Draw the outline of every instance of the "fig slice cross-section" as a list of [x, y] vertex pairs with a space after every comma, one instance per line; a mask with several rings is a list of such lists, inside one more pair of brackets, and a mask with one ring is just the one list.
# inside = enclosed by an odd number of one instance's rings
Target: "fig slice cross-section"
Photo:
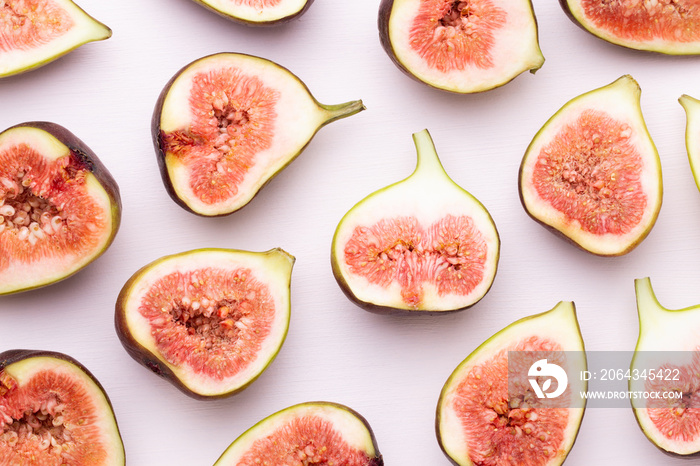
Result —
[[115, 319], [117, 333], [125, 349], [137, 361], [172, 383], [186, 394], [195, 398], [206, 399], [229, 396], [242, 390], [255, 380], [275, 358], [286, 337], [290, 315], [290, 283], [294, 257], [280, 249], [273, 249], [264, 253], [224, 249], [201, 249], [163, 257], [147, 265], [133, 275], [123, 287], [117, 300]]
[[59, 57], [88, 42], [103, 40], [109, 38], [112, 34], [110, 29], [87, 14], [71, 0], [5, 0], [0, 3], [0, 77], [14, 75], [40, 66], [54, 60]]
[[221, 53], [199, 59], [180, 70], [166, 86], [157, 103], [153, 118], [153, 136], [161, 173], [168, 192], [175, 202], [191, 212], [204, 216], [228, 215], [246, 205], [268, 181], [298, 156], [319, 129], [332, 121], [352, 115], [365, 108], [360, 100], [337, 105], [323, 105], [316, 101], [302, 82], [288, 70], [268, 60], [243, 54]]
[[649, 134], [641, 112], [640, 101], [641, 91], [636, 81], [628, 74], [606, 86], [583, 94], [569, 101], [549, 119], [532, 140], [522, 160], [519, 178], [520, 197], [525, 210], [535, 220], [562, 235], [583, 249], [597, 255], [610, 256], [622, 255], [632, 250], [647, 236], [656, 221], [662, 200], [662, 187], [661, 164], [657, 150]]
[[94, 153], [72, 133], [57, 124], [45, 122], [28, 122], [10, 128], [0, 134], [0, 294], [12, 293], [47, 285], [72, 275], [102, 254], [111, 243], [119, 227], [121, 215], [120, 195], [116, 182]]
[[341, 220], [334, 235], [331, 256], [334, 275], [341, 288], [350, 299], [367, 310], [378, 312], [441, 312], [461, 310], [475, 304], [487, 293], [495, 277], [499, 256], [500, 240], [492, 219], [485, 207], [469, 193], [454, 183], [443, 169], [428, 131], [424, 130], [413, 135], [419, 161], [413, 174], [404, 180], [371, 194], [354, 206]]
[[287, 22], [300, 16], [308, 10], [314, 0], [193, 0], [226, 18], [251, 26], [276, 26]]
[[697, 187], [700, 189], [700, 100], [685, 94], [678, 99], [686, 113], [686, 126], [685, 139], [687, 152], [691, 171]]
[[367, 421], [358, 413], [346, 406], [329, 402], [308, 402], [289, 407], [267, 417], [246, 431], [231, 444], [216, 462], [214, 466], [234, 466], [279, 465], [287, 464], [302, 465], [383, 466], [384, 462], [380, 453], [373, 433]]

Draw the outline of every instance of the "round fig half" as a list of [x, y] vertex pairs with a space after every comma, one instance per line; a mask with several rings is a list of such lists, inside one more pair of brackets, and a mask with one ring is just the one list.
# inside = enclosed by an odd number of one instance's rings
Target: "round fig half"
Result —
[[314, 0], [194, 0], [194, 1], [223, 16], [229, 19], [243, 23], [250, 26], [272, 26], [285, 23], [302, 15], [310, 7]]
[[[545, 357], [545, 365], [557, 365], [569, 374], [578, 374], [587, 368], [586, 356], [573, 302], [561, 302], [550, 311], [518, 320], [494, 335], [476, 349], [456, 368], [443, 387], [437, 407], [436, 428], [439, 443], [443, 451], [453, 464], [463, 466], [494, 466], [507, 465], [550, 466], [563, 464], [575, 441], [585, 409], [585, 402], [575, 395], [587, 389], [587, 382], [568, 376], [567, 387], [557, 398], [539, 399], [530, 383], [531, 369]], [[538, 381], [540, 387], [547, 387], [546, 380]]]
[[648, 1], [622, 0], [603, 1], [599, 0], [560, 0], [560, 4], [567, 15], [575, 24], [598, 38], [617, 45], [633, 49], [657, 52], [665, 54], [676, 55], [700, 54], [700, 29], [696, 26], [700, 20], [700, 10], [696, 0]]
[[22, 291], [53, 283], [73, 274], [101, 255], [111, 243], [119, 227], [121, 215], [120, 195], [116, 182], [94, 153], [72, 133], [57, 124], [45, 122], [28, 122], [10, 128], [0, 134], [0, 294]]
[[173, 200], [187, 210], [203, 216], [217, 216], [229, 214], [247, 204], [268, 181], [299, 155], [319, 128], [333, 121], [357, 113], [365, 108], [360, 100], [332, 106], [322, 105], [313, 98], [304, 84], [288, 70], [268, 60], [243, 54], [221, 53], [199, 59], [180, 70], [166, 86], [158, 101], [153, 118], [153, 137], [163, 180]]
[[679, 99], [680, 104], [682, 105], [686, 113], [687, 120], [685, 138], [687, 152], [692, 173], [697, 187], [700, 189], [700, 100], [684, 94]]
[[532, 218], [564, 236], [583, 249], [597, 255], [608, 256], [622, 255], [632, 250], [647, 236], [655, 222], [662, 203], [662, 184], [661, 165], [657, 150], [648, 132], [640, 107], [640, 87], [631, 76], [626, 75], [608, 85], [572, 99], [548, 120], [529, 145], [521, 164], [519, 179], [520, 198], [525, 209]]
[[88, 370], [74, 359], [64, 354], [54, 352], [26, 350], [12, 350], [0, 353], [0, 463], [4, 465], [88, 465], [117, 466], [125, 464], [125, 451], [110, 401], [103, 388]]
[[413, 134], [418, 156], [417, 168], [408, 178], [371, 194], [354, 206], [341, 220], [334, 235], [331, 256], [332, 267], [337, 282], [348, 297], [361, 307], [374, 312], [444, 312], [464, 309], [478, 302], [489, 290], [495, 277], [499, 256], [500, 240], [493, 220], [484, 206], [470, 194], [452, 181], [442, 167], [428, 130]]
[[120, 292], [116, 305], [116, 330], [125, 349], [137, 361], [166, 379], [188, 395], [200, 399], [225, 397], [243, 390], [263, 372], [276, 356], [287, 334], [290, 315], [290, 283], [294, 257], [279, 248], [262, 253], [225, 249], [200, 249], [164, 257], [145, 266], [131, 277]]
[[488, 90], [505, 84], [526, 70], [534, 72], [544, 64], [544, 58], [539, 47], [537, 25], [530, 0], [467, 0], [381, 0], [378, 23], [381, 43], [388, 55], [399, 68], [413, 78], [436, 88], [458, 93], [470, 93]]
[[233, 442], [216, 462], [214, 466], [244, 466], [293, 464], [299, 465], [383, 466], [383, 459], [378, 449], [374, 435], [368, 423], [360, 414], [343, 405], [327, 402], [310, 402], [292, 406], [267, 417], [245, 432]]
[[0, 77], [9, 76], [33, 69], [54, 60], [88, 42], [103, 40], [109, 38], [112, 33], [108, 27], [92, 18], [71, 0], [5, 0], [0, 5]]
[[700, 344], [697, 337], [700, 332], [700, 305], [677, 310], [669, 310], [660, 305], [653, 291], [649, 277], [635, 280], [635, 285], [640, 331], [630, 370], [639, 377], [630, 379], [629, 388], [631, 392], [671, 392], [683, 394], [680, 398], [631, 398], [632, 407], [640, 428], [650, 441], [662, 451], [672, 456], [697, 456], [700, 452], [700, 359]]

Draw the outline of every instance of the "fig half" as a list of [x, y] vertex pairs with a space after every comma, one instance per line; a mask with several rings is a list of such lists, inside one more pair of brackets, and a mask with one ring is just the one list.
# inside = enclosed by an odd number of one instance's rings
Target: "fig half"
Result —
[[125, 452], [118, 427], [109, 398], [103, 388], [90, 372], [73, 358], [64, 354], [46, 351], [22, 350], [12, 350], [0, 353], [0, 462], [4, 465], [88, 465], [117, 466], [125, 464]]
[[608, 85], [581, 95], [568, 102], [549, 119], [532, 140], [521, 163], [519, 179], [520, 198], [525, 209], [532, 218], [567, 238], [581, 248], [597, 255], [614, 256], [628, 253], [646, 237], [656, 221], [662, 202], [662, 179], [659, 155], [646, 127], [640, 108], [640, 88], [632, 76], [626, 75]]
[[358, 413], [346, 406], [328, 402], [310, 402], [291, 406], [264, 419], [244, 433], [233, 442], [216, 462], [214, 466], [280, 465], [284, 464], [305, 465], [382, 466], [384, 460], [379, 452], [374, 435], [367, 421]]
[[243, 54], [221, 53], [199, 59], [181, 69], [166, 86], [158, 100], [153, 118], [153, 137], [163, 180], [170, 196], [185, 209], [203, 216], [227, 215], [247, 204], [267, 182], [299, 155], [319, 128], [335, 120], [349, 116], [365, 109], [360, 100], [329, 106], [318, 103], [303, 83], [288, 70], [268, 60]]
[[262, 253], [225, 249], [200, 249], [164, 257], [145, 266], [131, 277], [120, 292], [116, 305], [115, 323], [118, 335], [125, 349], [135, 360], [170, 382], [192, 398], [206, 399], [225, 397], [243, 390], [265, 370], [280, 350], [288, 330], [290, 314], [290, 283], [294, 257], [279, 248]]
[[697, 400], [700, 395], [700, 344], [697, 337], [700, 332], [700, 305], [677, 310], [670, 310], [662, 307], [654, 294], [649, 277], [635, 280], [635, 286], [640, 329], [637, 343], [631, 365], [631, 374], [639, 376], [630, 378], [629, 387], [631, 392], [669, 392], [681, 393], [683, 397], [658, 399], [640, 397], [631, 399], [632, 407], [639, 426], [648, 439], [663, 452], [673, 456], [687, 456], [700, 454], [700, 407]]
[[43, 65], [54, 60], [80, 46], [89, 42], [103, 40], [111, 37], [112, 32], [108, 27], [91, 17], [71, 0], [5, 0], [0, 5], [0, 77], [14, 75]]
[[[585, 402], [576, 396], [587, 389], [587, 382], [574, 377], [568, 377], [565, 391], [555, 398], [539, 399], [529, 382], [532, 368], [544, 358], [545, 365], [558, 366], [569, 374], [578, 374], [587, 368], [586, 357], [574, 306], [572, 302], [560, 302], [551, 311], [518, 320], [494, 335], [472, 352], [455, 370], [444, 385], [437, 407], [436, 428], [439, 443], [443, 451], [453, 464], [462, 466], [481, 465], [513, 465], [552, 466], [563, 464], [575, 441], [585, 409]], [[547, 387], [546, 380], [538, 381], [540, 387]]]
[[101, 255], [112, 242], [120, 224], [121, 204], [118, 185], [94, 153], [78, 138], [62, 126], [47, 122], [28, 122], [10, 128], [0, 134], [0, 294], [12, 293], [50, 284], [65, 278], [81, 269]]
[[436, 88], [457, 93], [470, 93], [488, 90], [505, 84], [526, 70], [534, 72], [544, 64], [544, 58], [539, 47], [537, 25], [530, 0], [510, 0], [504, 1], [482, 0], [381, 0], [378, 23], [380, 39], [384, 49], [395, 64], [410, 77]]
[[194, 0], [194, 1], [227, 18], [251, 26], [270, 26], [282, 24], [300, 16], [310, 7], [314, 0]]
[[692, 173], [697, 187], [700, 189], [700, 100], [684, 94], [679, 99], [680, 104], [682, 105], [686, 113], [686, 129], [685, 136], [686, 148]]
[[700, 54], [700, 29], [696, 26], [700, 20], [700, 10], [695, 0], [644, 1], [615, 0], [611, 1], [589, 0], [560, 0], [560, 4], [567, 15], [573, 22], [584, 30], [601, 39], [617, 45], [633, 49], [650, 51], [673, 55]]
[[413, 135], [418, 157], [416, 169], [408, 178], [371, 194], [354, 206], [340, 221], [333, 239], [331, 257], [333, 272], [340, 287], [351, 300], [363, 308], [375, 312], [395, 311], [402, 312], [444, 312], [464, 309], [478, 302], [489, 290], [495, 277], [499, 257], [500, 241], [494, 222], [487, 210], [478, 200], [451, 180], [441, 165], [431, 137], [426, 129]]

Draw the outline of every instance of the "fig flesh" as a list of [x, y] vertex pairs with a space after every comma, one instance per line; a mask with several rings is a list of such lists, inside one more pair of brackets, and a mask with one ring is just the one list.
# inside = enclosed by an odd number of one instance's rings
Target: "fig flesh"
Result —
[[[568, 386], [555, 405], [543, 405], [525, 379], [517, 391], [511, 391], [509, 378], [529, 375], [529, 368], [544, 354], [571, 375], [587, 368], [583, 342], [572, 302], [561, 302], [550, 311], [518, 320], [494, 335], [475, 350], [456, 368], [443, 387], [437, 407], [436, 428], [439, 443], [443, 451], [453, 464], [464, 466], [478, 465], [483, 466], [513, 465], [550, 466], [562, 464], [573, 446], [585, 410], [585, 402], [574, 395], [586, 390], [587, 382], [568, 376]], [[513, 351], [526, 352], [526, 357], [516, 358], [517, 364], [509, 363]], [[511, 397], [510, 393], [518, 393], [518, 397]]]
[[487, 293], [495, 277], [499, 256], [500, 240], [493, 220], [484, 206], [470, 194], [452, 181], [442, 167], [428, 130], [413, 134], [418, 156], [417, 168], [408, 178], [371, 194], [354, 206], [340, 221], [333, 239], [331, 257], [333, 272], [340, 287], [353, 302], [371, 312], [444, 312], [464, 309], [476, 303]]
[[33, 69], [52, 61], [86, 43], [109, 38], [112, 33], [110, 29], [90, 16], [71, 0], [7, 0], [2, 2], [0, 9], [0, 77], [9, 76]]
[[567, 15], [575, 24], [591, 34], [610, 43], [629, 48], [672, 55], [700, 54], [700, 29], [696, 26], [700, 20], [700, 10], [695, 0], [651, 1], [619, 0], [606, 1], [594, 0], [560, 0], [560, 4]]
[[453, 0], [381, 0], [378, 23], [381, 43], [386, 52], [395, 64], [410, 77], [436, 88], [457, 93], [470, 93], [488, 90], [505, 84], [526, 70], [534, 72], [544, 64], [544, 58], [539, 47], [536, 21], [530, 0], [510, 0], [504, 1], [482, 0], [457, 1]]
[[112, 242], [120, 224], [121, 206], [119, 191], [116, 182], [94, 153], [80, 140], [66, 129], [56, 124], [47, 122], [28, 122], [10, 128], [0, 134], [0, 294], [22, 291], [53, 283], [69, 276], [81, 269], [101, 255]]
[[11, 350], [0, 354], [0, 463], [4, 465], [93, 465], [116, 466], [125, 464], [124, 448], [110, 401], [103, 388], [90, 372], [74, 359], [64, 354], [54, 352], [26, 350]]
[[199, 59], [180, 70], [166, 86], [158, 101], [153, 118], [153, 138], [164, 183], [173, 200], [187, 210], [203, 216], [227, 215], [247, 204], [268, 181], [299, 155], [319, 128], [338, 119], [352, 115], [365, 108], [360, 100], [329, 106], [318, 103], [298, 78], [286, 69], [268, 60], [243, 54], [221, 53]]
[[200, 249], [164, 257], [145, 266], [131, 277], [120, 292], [116, 306], [115, 322], [118, 335], [125, 349], [135, 360], [170, 382], [192, 398], [207, 399], [225, 397], [243, 390], [263, 372], [276, 356], [286, 337], [290, 315], [290, 290], [291, 272], [295, 259], [279, 248], [262, 253], [225, 249]]
[[271, 26], [285, 23], [302, 15], [310, 7], [314, 0], [194, 0], [194, 1], [223, 16], [229, 19], [252, 26]]
[[237, 438], [220, 457], [214, 466], [242, 466], [296, 464], [305, 465], [383, 466], [383, 459], [379, 452], [374, 435], [367, 421], [358, 413], [346, 406], [328, 402], [310, 402], [291, 406], [264, 419]]
[[[700, 393], [700, 347], [697, 336], [700, 331], [700, 305], [677, 310], [669, 310], [660, 305], [653, 291], [649, 277], [635, 280], [636, 295], [640, 329], [637, 344], [630, 368], [633, 374], [649, 374], [649, 377], [630, 378], [629, 388], [631, 392], [656, 391], [670, 391], [682, 393], [682, 398], [662, 399], [631, 398], [632, 407], [639, 426], [650, 441], [662, 451], [672, 456], [687, 456], [700, 454], [700, 406], [697, 401]], [[652, 375], [667, 372], [670, 377]]]
[[656, 221], [662, 200], [662, 186], [661, 165], [657, 150], [648, 132], [640, 107], [640, 87], [631, 76], [626, 75], [608, 85], [581, 95], [568, 102], [548, 120], [530, 144], [521, 163], [519, 179], [520, 199], [527, 213], [535, 220], [567, 238], [581, 248], [594, 254], [605, 256], [622, 255], [632, 250], [647, 236]]
[[685, 111], [687, 120], [685, 136], [686, 148], [692, 173], [697, 187], [700, 189], [700, 100], [684, 94], [678, 99]]

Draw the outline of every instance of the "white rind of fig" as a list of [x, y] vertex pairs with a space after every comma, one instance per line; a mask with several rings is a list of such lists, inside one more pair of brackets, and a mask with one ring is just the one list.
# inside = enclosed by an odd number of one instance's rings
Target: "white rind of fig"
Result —
[[265, 5], [265, 0], [254, 1], [246, 0], [193, 0], [196, 2], [227, 18], [241, 22], [251, 26], [264, 25], [274, 25], [286, 22], [297, 17], [305, 12], [314, 0], [291, 0], [267, 1], [268, 5]]
[[686, 148], [689, 160], [690, 167], [697, 187], [700, 189], [700, 101], [688, 95], [684, 94], [678, 100], [685, 110], [687, 119], [685, 136]]

